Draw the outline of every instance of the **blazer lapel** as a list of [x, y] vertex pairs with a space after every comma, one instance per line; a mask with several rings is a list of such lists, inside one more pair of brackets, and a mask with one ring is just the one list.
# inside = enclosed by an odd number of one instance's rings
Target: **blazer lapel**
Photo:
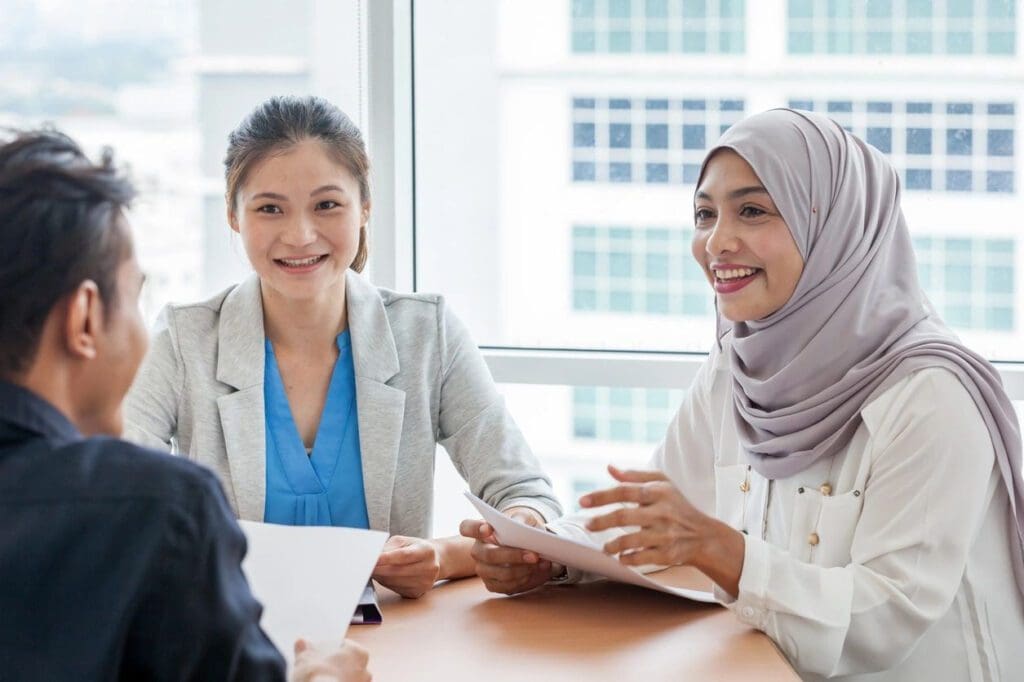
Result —
[[394, 339], [382, 300], [376, 288], [362, 276], [350, 270], [346, 279], [347, 310], [356, 380], [356, 395], [363, 474], [368, 516], [371, 528], [387, 532], [390, 527], [391, 506], [404, 417], [405, 392], [386, 383], [399, 372], [399, 361]]
[[263, 315], [259, 279], [253, 274], [227, 296], [222, 306], [218, 332], [217, 380], [236, 389], [234, 393], [218, 397], [217, 402], [239, 518], [261, 522], [264, 517], [266, 486], [266, 428], [263, 384], [265, 357]]

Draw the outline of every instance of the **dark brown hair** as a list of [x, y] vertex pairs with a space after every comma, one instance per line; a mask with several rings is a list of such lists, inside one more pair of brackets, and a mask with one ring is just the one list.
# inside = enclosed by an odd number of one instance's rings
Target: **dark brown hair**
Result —
[[117, 268], [131, 253], [131, 242], [120, 216], [136, 194], [130, 182], [116, 170], [110, 150], [106, 150], [99, 165], [91, 162], [72, 139], [52, 128], [33, 131], [13, 131], [13, 135], [0, 141], [0, 319], [0, 376], [9, 378], [26, 371], [36, 355], [44, 324], [53, 307], [86, 280], [94, 281], [108, 310], [113, 310], [116, 302]]
[[[370, 202], [369, 171], [370, 164], [361, 132], [347, 115], [325, 99], [313, 96], [275, 96], [258, 105], [229, 136], [228, 149], [225, 158], [226, 200], [230, 209], [234, 210], [237, 194], [252, 167], [267, 156], [284, 150], [307, 139], [319, 140], [329, 155], [353, 174], [359, 184], [361, 205], [368, 209]], [[366, 225], [360, 227], [358, 251], [350, 267], [357, 272], [363, 271], [368, 255]]]

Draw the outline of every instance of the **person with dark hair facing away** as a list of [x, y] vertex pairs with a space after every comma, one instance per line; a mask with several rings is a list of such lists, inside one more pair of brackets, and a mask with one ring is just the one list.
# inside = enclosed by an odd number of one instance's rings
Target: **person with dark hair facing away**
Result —
[[[261, 607], [251, 594], [240, 567], [246, 544], [214, 474], [195, 464], [116, 439], [122, 428], [121, 403], [148, 345], [137, 300], [143, 282], [124, 211], [134, 194], [131, 184], [118, 173], [108, 152], [100, 164], [92, 164], [70, 138], [52, 130], [18, 133], [0, 143], [0, 509], [0, 678], [23, 680], [282, 680], [286, 664], [259, 626]], [[365, 651], [352, 644], [320, 649], [298, 641], [294, 679], [367, 680]]]
[[171, 450], [210, 467], [219, 475], [235, 511], [242, 519], [286, 524], [362, 527], [391, 533], [372, 577], [406, 597], [421, 596], [439, 580], [475, 574], [465, 538], [430, 539], [435, 452], [442, 444], [474, 494], [513, 517], [538, 526], [562, 513], [549, 481], [509, 413], [472, 338], [439, 295], [401, 293], [377, 288], [361, 272], [367, 260], [367, 227], [371, 211], [369, 161], [360, 131], [340, 109], [318, 97], [274, 97], [257, 106], [230, 135], [225, 163], [227, 222], [240, 236], [255, 274], [206, 301], [165, 308], [152, 348], [126, 401], [126, 436], [143, 444]]

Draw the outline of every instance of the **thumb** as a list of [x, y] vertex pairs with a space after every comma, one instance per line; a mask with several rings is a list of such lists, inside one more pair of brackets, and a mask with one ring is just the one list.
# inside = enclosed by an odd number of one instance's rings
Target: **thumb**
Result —
[[620, 469], [612, 465], [608, 465], [608, 470], [611, 476], [620, 482], [633, 483], [643, 483], [657, 481], [665, 481], [669, 479], [660, 471], [644, 470], [626, 470]]

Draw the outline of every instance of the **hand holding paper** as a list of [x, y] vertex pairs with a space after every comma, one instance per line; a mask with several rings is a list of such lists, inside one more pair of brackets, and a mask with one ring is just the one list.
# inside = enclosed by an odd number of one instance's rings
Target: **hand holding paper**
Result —
[[[555, 570], [551, 562], [540, 558], [536, 553], [515, 548], [500, 546], [494, 535], [494, 528], [486, 522], [474, 520], [465, 520], [460, 525], [460, 535], [476, 540], [470, 552], [471, 556], [476, 563], [476, 571], [489, 591], [510, 594], [514, 594], [534, 589], [551, 579]], [[543, 523], [537, 514], [516, 513], [515, 508], [507, 516], [530, 527], [543, 528]]]
[[[556, 535], [543, 529], [533, 528], [505, 516], [489, 505], [467, 492], [467, 496], [493, 530], [495, 538], [504, 547], [498, 548], [509, 553], [510, 564], [509, 581], [520, 580], [522, 585], [537, 587], [551, 578], [552, 563], [559, 563], [603, 576], [615, 580], [656, 590], [702, 602], [714, 602], [714, 597], [710, 592], [674, 587], [662, 584], [623, 564], [617, 559], [604, 553], [599, 548]], [[527, 550], [537, 557], [536, 567], [529, 570], [520, 568], [520, 558], [525, 559], [522, 550]], [[540, 566], [547, 562], [547, 576]]]

